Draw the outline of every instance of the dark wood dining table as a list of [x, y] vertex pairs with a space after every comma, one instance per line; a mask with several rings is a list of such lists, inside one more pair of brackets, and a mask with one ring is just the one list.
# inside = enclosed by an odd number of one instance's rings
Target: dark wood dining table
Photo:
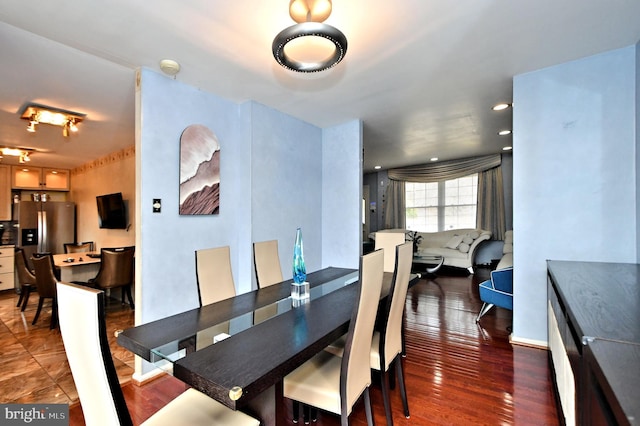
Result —
[[[346, 332], [357, 297], [357, 286], [358, 270], [330, 267], [307, 275], [312, 297], [304, 303], [290, 299], [291, 280], [239, 295], [235, 297], [131, 328], [120, 333], [117, 340], [120, 345], [152, 363], [169, 365], [169, 370], [175, 377], [233, 409], [244, 411], [260, 419], [262, 425], [285, 424], [282, 391], [282, 381], [285, 376]], [[388, 294], [393, 274], [385, 273], [381, 299]], [[214, 343], [208, 330], [225, 331], [214, 337], [231, 335]], [[210, 339], [203, 344], [203, 335]]]

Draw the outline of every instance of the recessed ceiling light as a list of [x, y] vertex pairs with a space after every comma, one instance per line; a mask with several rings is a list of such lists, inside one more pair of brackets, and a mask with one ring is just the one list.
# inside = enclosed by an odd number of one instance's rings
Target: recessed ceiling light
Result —
[[511, 134], [511, 130], [503, 130], [498, 132], [498, 135], [503, 136]]
[[512, 147], [510, 146], [507, 146], [503, 147], [504, 152], [505, 151], [509, 151], [512, 150]]
[[492, 107], [493, 110], [495, 111], [499, 111], [504, 110], [512, 106], [508, 103], [501, 103]]
[[433, 157], [429, 159], [433, 162], [438, 161], [438, 157]]
[[378, 170], [381, 169], [381, 166], [377, 165], [378, 166], [374, 166], [374, 169]]

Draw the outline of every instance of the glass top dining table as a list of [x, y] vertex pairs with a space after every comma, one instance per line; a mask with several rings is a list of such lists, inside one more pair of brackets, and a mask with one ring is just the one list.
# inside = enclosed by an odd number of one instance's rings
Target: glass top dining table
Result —
[[[307, 280], [310, 284], [310, 298], [302, 301], [291, 299], [291, 280], [246, 293], [208, 305], [128, 329], [119, 334], [117, 340], [120, 345], [173, 375], [177, 378], [233, 409], [240, 409], [260, 418], [264, 425], [283, 424], [282, 402], [282, 378], [346, 332], [357, 296], [358, 270], [330, 267], [307, 275]], [[381, 298], [388, 294], [393, 274], [385, 273]]]

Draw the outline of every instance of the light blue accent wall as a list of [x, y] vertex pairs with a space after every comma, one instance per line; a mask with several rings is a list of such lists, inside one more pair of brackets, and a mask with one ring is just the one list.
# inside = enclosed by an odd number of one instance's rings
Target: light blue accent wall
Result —
[[[231, 246], [231, 262], [238, 291], [246, 291], [237, 272], [248, 266], [240, 258], [237, 248], [248, 241], [240, 241], [242, 224], [249, 225], [243, 218], [248, 216], [251, 195], [249, 175], [237, 165], [245, 163], [250, 150], [249, 141], [240, 129], [240, 110], [236, 104], [146, 69], [142, 69], [140, 88], [140, 132], [137, 150], [138, 161], [139, 225], [139, 242], [136, 254], [140, 259], [141, 284], [137, 309], [141, 309], [141, 320], [145, 322], [187, 310], [198, 306], [197, 287], [195, 272], [195, 250], [226, 245]], [[220, 143], [221, 166], [220, 215], [179, 215], [179, 140], [184, 129], [191, 124], [203, 124], [214, 132]], [[155, 197], [162, 199], [162, 213], [152, 213], [152, 201]]]
[[636, 45], [517, 76], [514, 80], [513, 220], [514, 224], [514, 300], [513, 335], [515, 339], [547, 342], [547, 316], [546, 259], [615, 262], [635, 262], [637, 258], [636, 125], [638, 100], [636, 96], [637, 58]]
[[252, 187], [251, 210], [251, 228], [253, 232], [253, 241], [278, 240], [279, 255], [284, 279], [292, 278], [292, 265], [293, 247], [297, 226], [302, 229], [305, 262], [308, 272], [320, 269], [322, 264], [322, 156], [323, 152], [322, 129], [255, 102], [250, 102], [252, 142], [251, 183]]
[[[291, 278], [291, 258], [296, 227], [302, 227], [307, 268], [311, 272], [327, 265], [357, 267], [359, 252], [362, 130], [359, 121], [324, 130], [253, 101], [237, 104], [143, 68], [136, 98], [137, 108], [136, 150], [137, 154], [137, 266], [139, 274], [136, 286], [139, 321], [146, 322], [197, 307], [198, 303], [195, 270], [195, 249], [230, 245], [232, 268], [237, 294], [255, 288], [252, 242], [278, 239], [283, 277]], [[191, 124], [203, 124], [215, 133], [221, 145], [221, 172], [220, 215], [178, 215], [179, 179], [179, 139], [184, 129]], [[162, 213], [152, 213], [153, 198], [162, 198]], [[323, 251], [334, 255], [328, 264], [323, 258]]]
[[635, 87], [636, 103], [636, 125], [635, 129], [636, 155], [636, 262], [640, 264], [640, 226], [637, 224], [640, 224], [640, 167], [639, 169], [640, 161], [640, 41], [636, 46], [636, 61], [635, 65], [636, 83]]
[[361, 201], [362, 197], [362, 123], [359, 119], [344, 124], [323, 130], [323, 148], [322, 168], [323, 172], [322, 189], [322, 206], [323, 242], [322, 267], [333, 266], [339, 267], [358, 268], [361, 243], [362, 225]]

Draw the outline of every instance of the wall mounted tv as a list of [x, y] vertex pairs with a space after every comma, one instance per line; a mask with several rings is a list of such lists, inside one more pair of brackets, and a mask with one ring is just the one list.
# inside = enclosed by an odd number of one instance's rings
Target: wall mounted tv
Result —
[[96, 197], [99, 221], [99, 227], [109, 229], [127, 229], [127, 219], [124, 200], [121, 193], [114, 193], [112, 194], [101, 195]]

